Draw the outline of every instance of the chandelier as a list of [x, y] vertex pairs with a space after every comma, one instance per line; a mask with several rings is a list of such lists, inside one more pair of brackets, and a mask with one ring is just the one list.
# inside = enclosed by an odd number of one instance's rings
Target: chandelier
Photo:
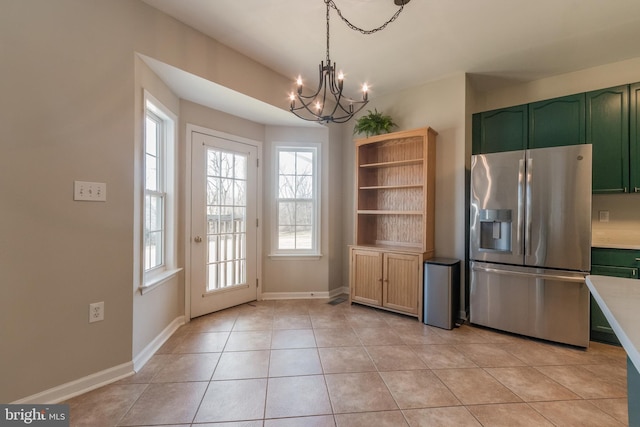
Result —
[[343, 17], [333, 0], [324, 0], [326, 7], [326, 61], [321, 61], [319, 65], [319, 82], [316, 92], [309, 94], [303, 94], [302, 76], [297, 77], [297, 93], [290, 93], [290, 111], [297, 116], [305, 120], [326, 123], [330, 122], [343, 123], [350, 119], [368, 103], [368, 87], [365, 82], [362, 86], [362, 100], [355, 100], [343, 95], [344, 74], [340, 70], [336, 77], [336, 64], [331, 62], [329, 51], [330, 42], [329, 29], [330, 8], [334, 8], [342, 20], [346, 23], [348, 27], [364, 34], [371, 34], [381, 30], [396, 19], [410, 0], [394, 0], [394, 3], [400, 7], [390, 19], [379, 27], [369, 30], [364, 30], [357, 27]]

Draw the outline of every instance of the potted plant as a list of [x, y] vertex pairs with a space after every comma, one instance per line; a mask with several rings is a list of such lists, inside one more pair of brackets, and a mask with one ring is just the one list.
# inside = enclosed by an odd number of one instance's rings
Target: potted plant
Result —
[[353, 133], [356, 134], [365, 134], [366, 137], [388, 133], [397, 125], [390, 116], [384, 114], [374, 109], [373, 113], [370, 109], [367, 114], [361, 117], [356, 120], [356, 124]]

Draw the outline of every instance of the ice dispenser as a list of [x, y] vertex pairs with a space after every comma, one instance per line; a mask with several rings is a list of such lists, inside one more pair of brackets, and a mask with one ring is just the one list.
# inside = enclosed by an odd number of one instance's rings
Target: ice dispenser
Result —
[[512, 219], [511, 210], [507, 209], [485, 209], [480, 211], [480, 250], [484, 250], [506, 252], [511, 252], [511, 225]]

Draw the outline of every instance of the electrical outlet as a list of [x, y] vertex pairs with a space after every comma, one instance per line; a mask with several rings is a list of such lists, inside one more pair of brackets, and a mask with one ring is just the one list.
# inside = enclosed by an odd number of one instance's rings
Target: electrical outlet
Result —
[[74, 181], [74, 201], [93, 201], [102, 202], [106, 201], [106, 183], [92, 182], [78, 181]]
[[609, 222], [609, 211], [606, 211], [602, 210], [604, 211], [599, 211], [599, 222]]
[[99, 321], [103, 321], [104, 319], [104, 302], [98, 302], [96, 303], [91, 303], [89, 306], [89, 323], [97, 322]]

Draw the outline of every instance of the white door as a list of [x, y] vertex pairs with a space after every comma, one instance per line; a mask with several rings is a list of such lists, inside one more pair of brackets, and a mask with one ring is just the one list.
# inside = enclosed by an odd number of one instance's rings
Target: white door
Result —
[[192, 162], [191, 253], [191, 314], [192, 318], [257, 299], [257, 263], [258, 259], [257, 218], [257, 189], [258, 147], [249, 144], [219, 137], [192, 132]]

